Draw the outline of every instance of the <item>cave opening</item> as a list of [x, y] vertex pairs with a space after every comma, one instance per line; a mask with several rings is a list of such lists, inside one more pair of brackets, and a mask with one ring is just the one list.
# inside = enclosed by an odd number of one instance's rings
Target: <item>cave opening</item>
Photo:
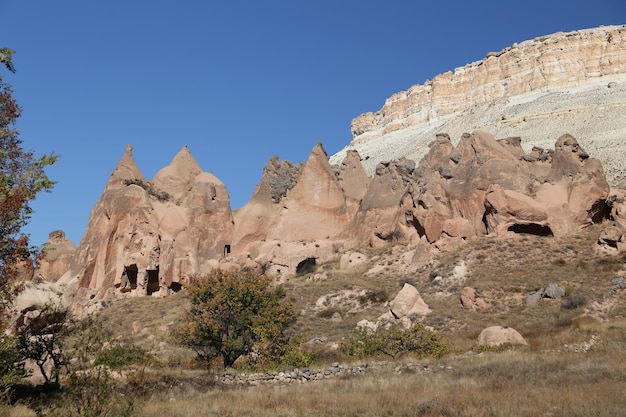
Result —
[[159, 265], [153, 270], [147, 270], [147, 288], [146, 286], [147, 295], [151, 295], [155, 293], [159, 292], [160, 288], [159, 277]]
[[545, 237], [549, 236], [553, 236], [553, 232], [551, 230], [549, 226], [542, 225], [534, 223], [530, 223], [526, 224], [514, 224], [509, 226], [507, 230], [518, 234], [528, 234]]
[[300, 261], [296, 267], [296, 273], [297, 275], [301, 275], [313, 272], [315, 271], [317, 266], [316, 259], [315, 257], [309, 257], [305, 259], [301, 261]]
[[[124, 268], [124, 272], [126, 273], [128, 281], [128, 287], [130, 290], [134, 290], [137, 288], [137, 284], [138, 268], [136, 264], [132, 264], [132, 265], [127, 266]], [[124, 286], [124, 283], [121, 284]]]

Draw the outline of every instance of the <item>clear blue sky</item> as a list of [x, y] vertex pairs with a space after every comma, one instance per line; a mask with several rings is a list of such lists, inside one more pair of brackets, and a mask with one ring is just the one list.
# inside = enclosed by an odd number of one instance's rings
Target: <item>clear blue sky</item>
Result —
[[622, 0], [428, 1], [310, 0], [259, 1], [63, 0], [0, 0], [0, 47], [14, 48], [15, 75], [0, 69], [25, 112], [17, 124], [25, 147], [39, 154], [54, 152], [62, 157], [48, 172], [58, 183], [50, 194], [41, 195], [34, 204], [35, 212], [28, 230], [34, 244], [44, 244], [50, 231], [61, 229], [78, 245], [85, 230], [90, 213], [127, 144], [133, 144], [135, 160], [148, 180], [187, 144], [204, 171], [211, 171], [227, 185], [233, 209], [246, 204], [272, 154], [296, 162], [305, 160], [316, 143], [321, 140], [330, 156], [351, 142], [350, 121], [363, 112], [379, 110], [388, 96], [449, 70], [483, 58], [488, 51], [498, 51], [514, 43], [555, 32], [626, 23], [626, 2]]

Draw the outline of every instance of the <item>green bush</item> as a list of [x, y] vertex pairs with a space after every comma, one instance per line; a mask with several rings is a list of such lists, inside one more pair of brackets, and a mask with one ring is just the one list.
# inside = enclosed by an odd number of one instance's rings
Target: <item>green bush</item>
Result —
[[341, 347], [345, 354], [359, 358], [369, 356], [377, 356], [385, 351], [388, 342], [386, 341], [382, 331], [373, 332], [373, 330], [366, 328], [359, 328], [357, 332]]
[[154, 363], [154, 357], [141, 347], [134, 345], [116, 345], [102, 352], [95, 360], [95, 365], [103, 365], [115, 369], [122, 368], [132, 364], [139, 365]]
[[18, 342], [17, 338], [0, 335], [0, 404], [5, 404], [9, 402], [10, 396], [13, 386], [20, 382], [27, 374], [24, 367], [23, 357], [19, 351]]
[[406, 330], [393, 326], [387, 329], [381, 327], [376, 331], [364, 328], [359, 329], [343, 346], [343, 352], [350, 356], [361, 357], [386, 355], [395, 358], [407, 354], [412, 354], [422, 357], [441, 357], [447, 350], [447, 345], [437, 334], [424, 328], [424, 326], [418, 323]]
[[295, 368], [308, 367], [313, 364], [316, 358], [315, 352], [305, 346], [304, 336], [298, 335], [299, 336], [292, 337], [286, 345], [282, 353], [280, 361], [281, 365]]

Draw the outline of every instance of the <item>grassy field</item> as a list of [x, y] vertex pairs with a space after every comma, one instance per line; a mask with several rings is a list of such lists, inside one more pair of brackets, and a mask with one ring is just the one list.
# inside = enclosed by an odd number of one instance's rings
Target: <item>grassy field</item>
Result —
[[431, 364], [432, 371], [425, 373], [382, 371], [359, 378], [342, 379], [287, 386], [257, 387], [244, 389], [212, 389], [205, 393], [180, 389], [154, 397], [143, 406], [141, 415], [148, 417], [163, 416], [180, 417], [196, 415], [211, 416], [474, 416], [622, 416], [626, 406], [626, 398], [623, 394], [626, 387], [626, 368], [620, 354], [593, 353], [557, 355], [510, 351], [502, 353], [486, 353], [469, 356], [453, 356]]
[[[317, 346], [317, 361], [311, 368], [353, 360], [332, 347], [340, 345], [351, 335], [359, 319], [374, 320], [388, 310], [385, 303], [394, 297], [406, 281], [414, 285], [433, 311], [421, 320], [445, 339], [450, 352], [440, 359], [399, 358], [396, 362], [359, 376], [298, 384], [246, 387], [222, 387], [195, 364], [193, 353], [174, 344], [170, 338], [188, 304], [184, 292], [162, 299], [147, 297], [116, 300], [100, 314], [108, 337], [113, 341], [135, 344], [153, 353], [160, 365], [141, 369], [140, 378], [120, 389], [120, 400], [134, 398], [136, 415], [147, 417], [166, 415], [170, 417], [201, 415], [206, 416], [621, 416], [626, 408], [626, 363], [622, 360], [626, 347], [626, 290], [615, 288], [614, 278], [626, 270], [626, 256], [600, 256], [594, 248], [602, 226], [594, 226], [562, 238], [519, 235], [507, 239], [487, 237], [475, 238], [457, 249], [437, 257], [430, 265], [409, 273], [395, 268], [397, 256], [407, 248], [363, 249], [371, 260], [353, 271], [340, 271], [338, 259], [320, 266], [315, 273], [290, 278], [284, 286], [301, 313], [293, 332], [324, 342]], [[487, 349], [476, 346], [476, 338], [482, 329], [494, 325], [512, 326], [528, 340], [529, 346]], [[465, 310], [459, 302], [459, 290], [466, 285], [476, 288], [489, 307], [481, 310]], [[527, 305], [526, 294], [552, 283], [565, 288], [566, 296], [559, 299], [545, 299]], [[34, 412], [23, 407], [0, 409], [0, 415], [29, 416]], [[468, 271], [461, 281], [447, 279], [462, 261]], [[403, 366], [404, 361], [422, 361], [427, 367], [417, 371]], [[365, 274], [375, 265], [389, 265], [384, 274]]]

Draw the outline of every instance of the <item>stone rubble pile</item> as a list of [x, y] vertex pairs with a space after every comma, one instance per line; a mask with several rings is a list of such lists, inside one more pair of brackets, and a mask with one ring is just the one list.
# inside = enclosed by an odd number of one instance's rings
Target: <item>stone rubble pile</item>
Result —
[[415, 372], [430, 372], [431, 366], [425, 362], [408, 361], [400, 365], [385, 361], [379, 361], [356, 365], [343, 365], [336, 362], [323, 369], [297, 368], [287, 371], [260, 373], [237, 373], [231, 372], [219, 374], [217, 377], [218, 382], [228, 385], [255, 385], [278, 384], [284, 385], [295, 383], [304, 383], [315, 381], [338, 378], [362, 375], [377, 369], [384, 369], [393, 367], [395, 373], [401, 373], [406, 371]]

